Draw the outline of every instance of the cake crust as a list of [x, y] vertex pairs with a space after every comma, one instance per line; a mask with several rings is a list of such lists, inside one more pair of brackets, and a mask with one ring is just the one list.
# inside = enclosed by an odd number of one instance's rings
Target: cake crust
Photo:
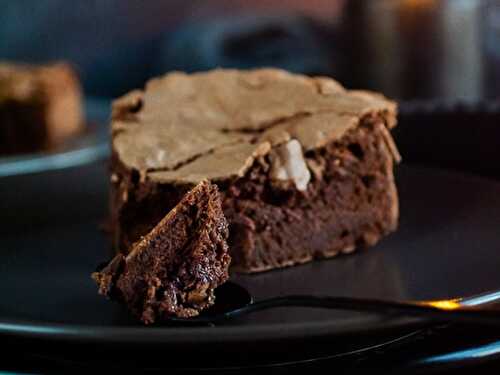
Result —
[[341, 137], [347, 131], [357, 126], [363, 116], [375, 113], [383, 114], [388, 128], [395, 126], [396, 105], [379, 94], [345, 89], [334, 80], [322, 77], [312, 78], [300, 75], [294, 75], [278, 69], [262, 69], [243, 71], [218, 69], [213, 71], [189, 75], [177, 72], [149, 81], [144, 91], [136, 90], [114, 102], [112, 119], [113, 146], [118, 158], [126, 167], [146, 173], [151, 180], [195, 183], [204, 178], [219, 179], [243, 176], [256, 158], [270, 152], [272, 147], [295, 138], [305, 151], [323, 146], [327, 143]]

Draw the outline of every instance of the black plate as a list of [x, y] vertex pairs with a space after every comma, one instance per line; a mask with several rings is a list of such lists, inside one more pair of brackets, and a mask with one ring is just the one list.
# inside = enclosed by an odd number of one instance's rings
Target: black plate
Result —
[[[24, 345], [23, 349], [54, 355], [69, 345], [107, 348], [107, 351], [84, 350], [86, 360], [119, 351], [119, 361], [137, 360], [138, 356], [152, 365], [152, 353], [161, 352], [161, 362], [167, 357], [173, 366], [203, 367], [309, 359], [352, 351], [394, 339], [421, 325], [418, 320], [384, 316], [292, 308], [263, 312], [215, 327], [143, 327], [134, 322], [122, 308], [99, 297], [89, 275], [106, 256], [107, 243], [104, 235], [98, 231], [98, 225], [105, 216], [107, 204], [106, 170], [104, 165], [91, 165], [83, 168], [34, 176], [21, 176], [0, 180], [2, 218], [1, 222], [2, 248], [0, 255], [0, 295], [0, 335]], [[429, 299], [462, 296], [500, 287], [500, 236], [500, 182], [436, 168], [403, 165], [398, 168], [397, 177], [401, 200], [401, 228], [374, 248], [333, 259], [251, 276], [236, 276], [235, 280], [246, 286], [257, 299], [285, 294], [320, 294], [397, 299]], [[179, 362], [177, 354], [187, 350], [196, 354], [188, 365]], [[129, 350], [135, 357], [126, 356]]]
[[[422, 323], [415, 320], [297, 309], [283, 309], [259, 314], [221, 326], [196, 328], [142, 327], [134, 322], [122, 308], [97, 296], [88, 274], [107, 256], [105, 237], [96, 230], [106, 215], [107, 199], [107, 166], [94, 164], [78, 168], [33, 175], [21, 175], [0, 179], [0, 232], [2, 239], [0, 258], [0, 294], [0, 334], [15, 351], [19, 344], [23, 353], [68, 363], [103, 364], [151, 367], [206, 367], [252, 365], [301, 361], [325, 357], [345, 357], [402, 339]], [[500, 222], [500, 181], [477, 177], [473, 173], [499, 179], [500, 135], [497, 112], [480, 106], [453, 105], [451, 109], [435, 103], [432, 107], [409, 111], [403, 106], [400, 125], [394, 134], [406, 161], [397, 171], [402, 211], [400, 230], [374, 248], [348, 256], [289, 269], [237, 278], [259, 298], [285, 293], [317, 293], [388, 298], [441, 298], [474, 293], [499, 287], [500, 240], [497, 235]], [[184, 361], [187, 352], [191, 360]]]

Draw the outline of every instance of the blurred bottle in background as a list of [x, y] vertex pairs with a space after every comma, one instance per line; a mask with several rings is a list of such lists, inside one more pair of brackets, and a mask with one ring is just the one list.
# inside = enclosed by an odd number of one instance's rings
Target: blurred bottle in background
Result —
[[484, 53], [484, 59], [485, 67], [484, 71], [485, 95], [489, 97], [497, 97], [500, 101], [500, 1], [496, 0], [489, 0], [482, 9], [483, 11], [481, 17], [483, 21], [481, 22], [482, 28], [482, 45]]
[[345, 77], [352, 77], [352, 85], [361, 87], [366, 86], [383, 91], [391, 96], [404, 99], [427, 98], [439, 98], [469, 100], [478, 100], [486, 96], [498, 95], [498, 90], [492, 89], [492, 77], [499, 68], [488, 69], [486, 65], [496, 66], [488, 49], [498, 50], [500, 43], [494, 29], [499, 27], [498, 19], [485, 22], [485, 18], [494, 18], [494, 9], [499, 9], [500, 1], [466, 0], [379, 0], [373, 1], [353, 0], [348, 3], [345, 12], [345, 40], [350, 41], [353, 48], [349, 54], [349, 66], [353, 68], [353, 75], [346, 72]]

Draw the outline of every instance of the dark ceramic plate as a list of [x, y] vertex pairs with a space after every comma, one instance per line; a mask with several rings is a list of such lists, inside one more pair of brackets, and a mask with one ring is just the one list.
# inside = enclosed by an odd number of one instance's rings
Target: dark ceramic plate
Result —
[[[210, 367], [297, 361], [348, 353], [390, 341], [410, 333], [425, 324], [421, 321], [402, 317], [291, 308], [262, 312], [217, 326], [205, 327], [143, 327], [132, 320], [121, 307], [98, 296], [89, 275], [108, 254], [106, 238], [97, 227], [106, 214], [107, 200], [106, 167], [98, 163], [80, 168], [31, 176], [16, 176], [0, 180], [2, 194], [0, 228], [2, 243], [0, 255], [0, 296], [0, 335], [25, 351], [56, 357], [64, 351], [64, 359], [95, 361], [110, 360], [122, 364], [145, 363], [150, 366], [188, 367]], [[500, 182], [466, 173], [408, 163], [397, 167], [397, 178], [401, 202], [400, 229], [373, 248], [333, 259], [251, 276], [234, 276], [236, 281], [246, 286], [257, 299], [287, 294], [319, 294], [394, 299], [429, 299], [462, 296], [500, 287], [500, 236]], [[183, 359], [188, 351], [191, 358], [188, 363]], [[414, 150], [407, 149], [411, 161]]]

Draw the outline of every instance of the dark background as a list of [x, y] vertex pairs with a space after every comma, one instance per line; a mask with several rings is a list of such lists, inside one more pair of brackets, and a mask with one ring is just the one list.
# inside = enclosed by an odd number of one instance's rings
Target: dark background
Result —
[[268, 0], [220, 0], [204, 1], [182, 0], [158, 1], [126, 0], [81, 0], [77, 1], [55, 0], [0, 0], [0, 59], [40, 62], [57, 59], [70, 59], [78, 68], [89, 96], [115, 97], [135, 87], [141, 87], [146, 79], [173, 69], [192, 71], [209, 69], [219, 66], [228, 67], [277, 66], [300, 72], [332, 75], [349, 87], [377, 89], [398, 100], [440, 98], [472, 101], [497, 97], [500, 90], [500, 1], [496, 0]]

